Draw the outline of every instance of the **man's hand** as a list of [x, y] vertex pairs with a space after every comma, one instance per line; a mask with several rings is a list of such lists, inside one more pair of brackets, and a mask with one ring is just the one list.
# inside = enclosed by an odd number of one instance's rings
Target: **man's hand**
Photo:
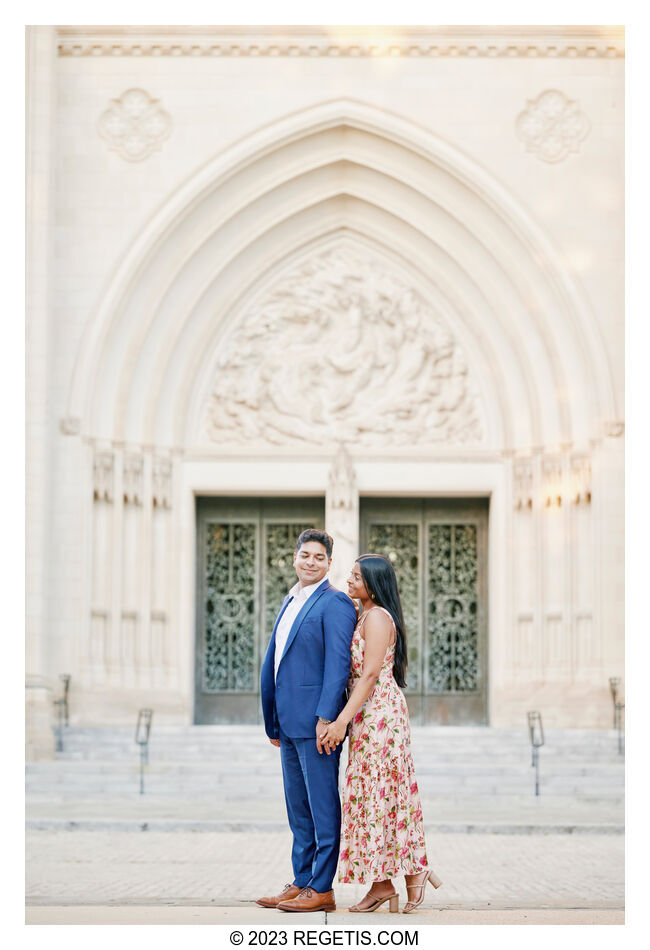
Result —
[[280, 747], [281, 744], [279, 739], [271, 739], [269, 740], [271, 744], [272, 745], [276, 747]]
[[[316, 726], [316, 740], [317, 750], [321, 755], [323, 751], [323, 747], [321, 743], [321, 735], [326, 731], [327, 726], [319, 721], [317, 721]], [[330, 752], [328, 747], [326, 751], [329, 756]]]
[[322, 735], [322, 744], [328, 753], [344, 741], [347, 729], [347, 724], [338, 719], [324, 727]]

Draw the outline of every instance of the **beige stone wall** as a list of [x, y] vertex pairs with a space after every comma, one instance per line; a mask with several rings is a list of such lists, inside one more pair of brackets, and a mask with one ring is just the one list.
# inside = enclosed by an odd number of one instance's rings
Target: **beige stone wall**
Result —
[[[490, 722], [517, 725], [531, 702], [544, 708], [549, 725], [608, 725], [607, 677], [623, 672], [623, 38], [615, 30], [404, 33], [378, 37], [288, 33], [285, 38], [223, 32], [31, 30], [34, 63], [30, 82], [32, 187], [37, 188], [37, 160], [52, 168], [31, 228], [44, 244], [32, 248], [29, 513], [30, 669], [52, 684], [60, 671], [72, 672], [72, 716], [82, 722], [129, 721], [145, 696], [168, 721], [190, 721], [193, 695], [195, 493], [329, 492], [328, 518], [355, 548], [357, 494], [490, 494]], [[304, 403], [305, 427], [285, 411], [292, 384], [285, 365], [308, 365], [328, 353], [337, 401]], [[350, 504], [332, 508], [332, 468], [340, 441], [346, 441], [353, 475]], [[321, 323], [314, 349], [292, 349], [315, 287]], [[358, 426], [365, 397], [379, 422], [372, 432]], [[356, 374], [366, 354], [371, 382]], [[403, 340], [394, 325], [412, 328]]]

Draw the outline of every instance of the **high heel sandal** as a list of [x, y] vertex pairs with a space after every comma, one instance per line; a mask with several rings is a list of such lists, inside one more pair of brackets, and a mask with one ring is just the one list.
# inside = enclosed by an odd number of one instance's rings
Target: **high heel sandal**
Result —
[[359, 905], [354, 905], [348, 908], [349, 912], [360, 913], [368, 913], [373, 912], [380, 906], [387, 901], [389, 901], [389, 913], [399, 913], [399, 896], [396, 892], [391, 895], [387, 895], [381, 898], [377, 898], [374, 903], [365, 908], [360, 908]]
[[407, 896], [409, 888], [418, 888], [420, 892], [419, 897], [417, 901], [408, 901], [402, 912], [404, 914], [413, 912], [423, 901], [427, 881], [430, 881], [434, 888], [439, 888], [443, 883], [433, 871], [429, 871], [422, 882], [418, 884], [411, 884], [407, 885]]

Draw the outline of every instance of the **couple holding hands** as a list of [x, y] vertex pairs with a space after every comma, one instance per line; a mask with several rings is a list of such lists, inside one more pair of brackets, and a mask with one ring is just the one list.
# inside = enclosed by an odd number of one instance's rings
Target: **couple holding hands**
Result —
[[[408, 900], [403, 912], [409, 913], [422, 903], [427, 881], [437, 888], [442, 883], [428, 866], [420, 801], [411, 752], [408, 709], [403, 692], [407, 662], [406, 635], [395, 573], [388, 558], [368, 554], [356, 559], [347, 582], [349, 596], [331, 586], [326, 576], [331, 563], [333, 540], [325, 531], [309, 528], [298, 537], [293, 563], [299, 580], [283, 601], [262, 667], [261, 690], [265, 730], [272, 744], [280, 749], [287, 814], [293, 836], [292, 859], [294, 879], [279, 895], [259, 898], [257, 904], [290, 912], [335, 911], [332, 883], [339, 861], [339, 882], [371, 885], [370, 890], [350, 912], [371, 913], [388, 900], [391, 913], [399, 911], [399, 898], [391, 879], [404, 874]], [[341, 810], [338, 782], [340, 750], [347, 732], [349, 739], [349, 755]], [[354, 601], [362, 605], [359, 617]]]

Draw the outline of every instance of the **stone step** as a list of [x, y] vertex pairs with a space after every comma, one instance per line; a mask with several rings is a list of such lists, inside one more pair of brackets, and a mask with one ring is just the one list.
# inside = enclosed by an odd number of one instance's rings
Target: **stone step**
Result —
[[[238, 784], [254, 776], [271, 776], [279, 774], [279, 761], [265, 762], [230, 763], [226, 769], [211, 762], [160, 762], [150, 757], [147, 767], [150, 772], [183, 777], [200, 778]], [[140, 764], [138, 756], [132, 756], [119, 762], [93, 761], [85, 760], [73, 761], [31, 762], [26, 765], [26, 777], [79, 778], [106, 773], [115, 774], [122, 770], [139, 769]], [[463, 761], [457, 762], [431, 762], [418, 760], [417, 765], [418, 775], [438, 776], [527, 774], [532, 771], [530, 761], [515, 761], [508, 763], [496, 763], [492, 761], [481, 763]], [[550, 774], [621, 778], [625, 775], [623, 763], [588, 763], [565, 760], [546, 760], [540, 757], [540, 770]]]
[[[234, 743], [218, 736], [198, 741], [188, 738], [152, 736], [149, 746], [151, 755], [166, 760], [183, 760], [209, 756], [212, 760], [247, 761], [251, 759], [272, 759], [277, 753], [266, 740], [247, 736], [244, 741]], [[416, 757], [455, 760], [460, 758], [479, 759], [507, 759], [530, 756], [531, 750], [528, 742], [505, 736], [500, 740], [465, 742], [452, 735], [443, 740], [414, 735], [412, 739], [412, 749]], [[74, 759], [112, 759], [139, 753], [132, 736], [79, 736], [64, 729], [63, 740], [63, 751], [57, 754], [57, 758]], [[569, 743], [565, 739], [548, 736], [540, 754], [551, 757], [604, 761], [621, 759], [616, 736], [608, 736], [602, 739]]]
[[[233, 737], [245, 738], [250, 741], [266, 742], [262, 725], [238, 725], [172, 726], [155, 724], [155, 717], [151, 733], [152, 738], [159, 736], [167, 741], [176, 740], [180, 742], [203, 740], [211, 741], [221, 739], [230, 742]], [[459, 742], [463, 741], [487, 743], [491, 742], [500, 743], [505, 739], [527, 745], [529, 741], [527, 729], [502, 729], [490, 727], [460, 726], [449, 727], [412, 725], [411, 730], [413, 738]], [[96, 740], [125, 739], [134, 741], [135, 726], [116, 725], [91, 727], [75, 726], [64, 727], [65, 732], [80, 739]], [[617, 734], [613, 729], [596, 730], [592, 729], [546, 729], [546, 741], [552, 740], [557, 743], [597, 742], [615, 738]]]

